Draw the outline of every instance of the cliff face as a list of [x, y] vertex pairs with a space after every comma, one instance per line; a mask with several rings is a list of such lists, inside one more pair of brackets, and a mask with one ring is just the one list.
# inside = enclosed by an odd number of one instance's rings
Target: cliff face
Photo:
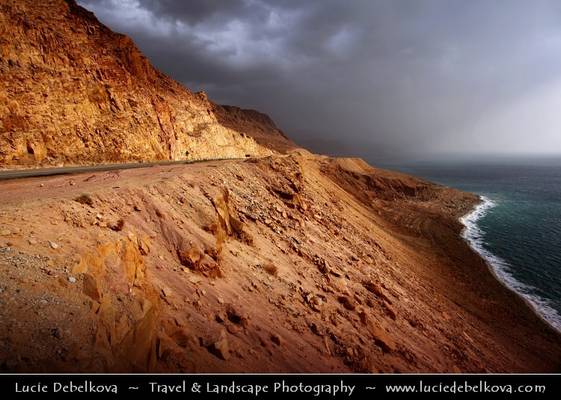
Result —
[[[271, 155], [270, 147], [286, 149], [293, 146], [269, 120], [256, 113], [245, 112], [243, 120], [237, 120], [237, 111], [232, 117], [228, 108], [215, 106], [203, 93], [194, 94], [153, 67], [128, 37], [113, 32], [100, 23], [93, 14], [76, 5], [74, 1], [52, 0], [38, 2], [29, 0], [2, 0], [0, 8], [0, 166], [26, 166], [160, 160], [183, 160]], [[270, 133], [274, 145], [269, 147], [267, 137]], [[258, 142], [250, 135], [258, 132]]]
[[276, 125], [272, 119], [267, 115], [254, 110], [248, 110], [233, 106], [223, 105], [214, 105], [213, 112], [221, 124], [232, 129], [242, 131], [254, 138], [260, 145], [271, 148], [279, 152], [284, 153], [297, 147]]

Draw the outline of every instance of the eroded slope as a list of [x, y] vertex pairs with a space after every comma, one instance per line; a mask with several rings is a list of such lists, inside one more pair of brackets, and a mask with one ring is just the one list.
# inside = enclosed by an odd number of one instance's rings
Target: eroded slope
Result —
[[540, 322], [518, 299], [492, 279], [481, 262], [460, 239], [457, 218], [475, 204], [475, 197], [401, 175], [375, 169], [358, 160], [323, 158], [302, 152], [256, 160], [212, 162], [187, 166], [161, 167], [1, 183], [0, 298], [0, 365], [2, 370], [151, 371], [521, 371], [555, 370], [559, 365], [559, 337]]

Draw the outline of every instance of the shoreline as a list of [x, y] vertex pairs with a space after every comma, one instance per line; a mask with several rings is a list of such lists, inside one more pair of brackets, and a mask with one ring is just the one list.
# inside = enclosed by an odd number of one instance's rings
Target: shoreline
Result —
[[[3, 239], [5, 251], [0, 252], [0, 273], [6, 283], [0, 295], [6, 322], [1, 331], [9, 339], [3, 353], [23, 356], [9, 359], [10, 371], [58, 371], [263, 372], [557, 372], [561, 370], [561, 336], [541, 320], [490, 273], [482, 258], [461, 238], [459, 217], [478, 203], [475, 195], [420, 181], [414, 177], [372, 168], [356, 159], [327, 159], [320, 156], [291, 155], [250, 163], [243, 161], [164, 167], [124, 170], [117, 181], [101, 172], [72, 176], [60, 176], [0, 182], [3, 204], [0, 225], [10, 233]], [[216, 249], [216, 237], [203, 229], [220, 218], [216, 205], [225, 204], [223, 187], [228, 187], [228, 213], [252, 242], [231, 235], [224, 239], [220, 262], [205, 264], [219, 270], [222, 277], [205, 276], [205, 271], [185, 267], [174, 249], [183, 241], [196, 249]], [[287, 176], [297, 189], [299, 206], [281, 200]], [[142, 271], [134, 296], [127, 296], [131, 271]], [[114, 344], [96, 341], [95, 337], [130, 337]], [[74, 201], [83, 192], [92, 197], [93, 207]], [[148, 303], [157, 305], [152, 313], [134, 314]], [[166, 356], [154, 359], [150, 356], [163, 343]], [[107, 308], [97, 312], [97, 295], [106, 299]], [[122, 232], [108, 226], [120, 218], [125, 222]], [[219, 354], [213, 344], [227, 342], [228, 348]], [[56, 352], [63, 346], [69, 350], [65, 359]], [[40, 317], [33, 313], [35, 303], [42, 309]], [[272, 274], [264, 268], [270, 262]]]
[[[485, 216], [489, 210], [493, 208], [495, 204], [492, 200], [482, 195], [477, 195], [479, 200], [470, 211], [458, 218], [463, 227], [460, 236], [469, 247], [473, 251], [483, 260], [489, 271], [496, 280], [505, 288], [521, 299], [538, 318], [557, 333], [561, 334], [561, 326], [557, 326], [554, 322], [548, 320], [542, 313], [541, 307], [551, 308], [547, 305], [538, 305], [543, 299], [535, 299], [530, 296], [518, 290], [515, 286], [526, 287], [524, 283], [520, 282], [513, 277], [506, 271], [502, 271], [507, 277], [502, 276], [497, 270], [502, 268], [493, 264], [493, 259], [498, 262], [508, 265], [506, 261], [499, 258], [492, 253], [481, 248], [478, 242], [482, 237], [472, 235], [481, 235], [481, 230], [477, 224], [479, 220]], [[551, 309], [553, 313], [557, 314], [556, 309]], [[475, 228], [475, 232], [469, 230]], [[513, 282], [508, 282], [509, 278]]]

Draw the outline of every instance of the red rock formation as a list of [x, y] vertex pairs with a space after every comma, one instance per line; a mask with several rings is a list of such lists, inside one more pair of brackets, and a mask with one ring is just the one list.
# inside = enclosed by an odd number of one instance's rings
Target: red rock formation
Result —
[[[244, 113], [243, 121], [238, 119], [239, 109], [215, 106], [203, 93], [194, 94], [153, 67], [128, 37], [113, 32], [98, 21], [93, 14], [77, 5], [74, 1], [52, 0], [38, 2], [30, 0], [6, 0], [0, 6], [0, 166], [27, 166], [161, 160], [180, 160], [270, 155], [269, 147], [284, 150], [293, 146], [280, 132], [268, 118], [258, 113]], [[269, 146], [266, 139], [270, 133], [273, 145]]]
[[267, 115], [254, 110], [244, 109], [238, 107], [225, 105], [215, 105], [213, 111], [220, 123], [225, 126], [238, 131], [244, 132], [254, 138], [260, 144], [283, 153], [296, 147], [296, 146], [276, 125], [272, 119]]

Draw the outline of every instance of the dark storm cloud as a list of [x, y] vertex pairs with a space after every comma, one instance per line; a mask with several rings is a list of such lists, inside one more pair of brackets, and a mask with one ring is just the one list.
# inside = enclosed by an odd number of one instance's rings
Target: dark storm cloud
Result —
[[193, 0], [189, 1], [153, 0], [82, 0], [81, 4], [93, 11], [105, 23], [115, 30], [129, 34], [156, 66], [194, 90], [206, 90], [216, 101], [254, 108], [267, 112], [297, 141], [323, 151], [368, 154], [380, 157], [403, 156], [410, 154], [493, 152], [561, 152], [561, 38], [561, 3], [553, 1], [373, 0], [338, 1], [332, 0]]

